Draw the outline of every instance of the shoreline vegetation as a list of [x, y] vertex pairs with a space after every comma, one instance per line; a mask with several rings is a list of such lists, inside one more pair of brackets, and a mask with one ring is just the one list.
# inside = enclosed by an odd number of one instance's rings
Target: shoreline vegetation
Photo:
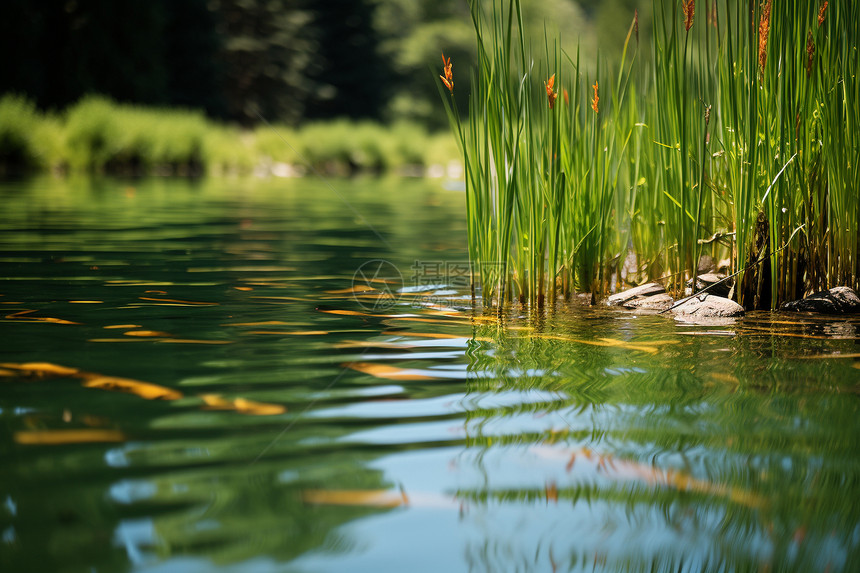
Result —
[[127, 176], [301, 176], [315, 171], [328, 176], [395, 173], [399, 175], [462, 178], [457, 145], [448, 132], [432, 133], [418, 123], [402, 121], [389, 126], [372, 121], [338, 119], [310, 122], [298, 128], [264, 123], [248, 130], [211, 120], [199, 111], [122, 104], [100, 96], [85, 97], [59, 114], [42, 112], [29, 99], [14, 94], [0, 96], [0, 177], [46, 172], [63, 175], [79, 173]]
[[[651, 39], [640, 46], [638, 13], [632, 14], [621, 57], [610, 61], [598, 55], [596, 65], [587, 66], [576, 53], [561, 51], [559, 38], [529, 36], [519, 0], [495, 0], [491, 3], [470, 2], [478, 58], [470, 63], [444, 60], [438, 88], [465, 163], [469, 255], [473, 263], [473, 294], [479, 288], [485, 307], [516, 303], [535, 310], [586, 291], [593, 299], [629, 285], [659, 280], [675, 298], [697, 287], [701, 261], [712, 261], [728, 275], [738, 274], [728, 295], [747, 309], [776, 309], [781, 303], [836, 286], [860, 287], [860, 53], [860, 3], [837, 0], [752, 1], [748, 3], [652, 0]], [[451, 68], [472, 70], [468, 109], [460, 110], [454, 96], [464, 76], [456, 77]]]

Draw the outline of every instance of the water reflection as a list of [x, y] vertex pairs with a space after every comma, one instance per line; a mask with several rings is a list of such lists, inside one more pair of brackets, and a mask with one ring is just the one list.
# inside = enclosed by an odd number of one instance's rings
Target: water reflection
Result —
[[448, 284], [409, 288], [393, 309], [369, 311], [351, 287], [354, 269], [367, 259], [386, 258], [404, 269], [442, 254], [462, 261], [462, 195], [419, 182], [349, 181], [347, 193], [398, 250], [390, 252], [327, 191], [307, 183], [141, 181], [127, 194], [128, 183], [40, 181], [0, 188], [0, 260], [4, 273], [0, 288], [0, 457], [0, 569], [12, 571], [347, 570], [760, 570], [852, 570], [860, 561], [860, 506], [851, 495], [860, 478], [857, 319], [759, 313], [721, 324], [681, 324], [666, 316], [575, 306], [535, 318], [516, 309], [501, 319], [475, 311]]

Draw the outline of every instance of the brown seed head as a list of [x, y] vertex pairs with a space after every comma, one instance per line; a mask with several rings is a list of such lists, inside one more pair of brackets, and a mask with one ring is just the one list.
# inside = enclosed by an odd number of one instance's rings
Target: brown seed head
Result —
[[768, 41], [770, 22], [771, 0], [762, 0], [761, 5], [759, 28], [759, 42], [758, 53], [760, 73], [763, 76], [767, 59]]
[[814, 59], [815, 47], [812, 31], [808, 29], [807, 44], [806, 48], [807, 56], [807, 64], [806, 69], [808, 77], [811, 77], [813, 63]]
[[595, 113], [599, 113], [598, 108], [599, 97], [598, 94], [598, 83], [596, 80], [593, 86], [594, 95], [591, 104], [592, 109]]
[[439, 75], [442, 81], [451, 94], [453, 94], [453, 89], [454, 85], [452, 71], [452, 65], [450, 60], [450, 56], [447, 60], [442, 52], [443, 69], [444, 75]]
[[685, 0], [683, 5], [684, 19], [684, 23], [686, 31], [689, 31], [693, 24], [694, 15], [695, 9], [695, 0]]
[[557, 98], [558, 93], [553, 91], [555, 77], [555, 73], [545, 82], [545, 86], [550, 109], [554, 109], [554, 104]]
[[825, 19], [826, 11], [828, 5], [828, 1], [826, 0], [825, 0], [821, 6], [819, 10], [818, 19], [818, 26], [820, 27], [823, 23]]
[[633, 23], [636, 40], [638, 46], [639, 40], [639, 26], [638, 9], [635, 9], [634, 12], [634, 23]]

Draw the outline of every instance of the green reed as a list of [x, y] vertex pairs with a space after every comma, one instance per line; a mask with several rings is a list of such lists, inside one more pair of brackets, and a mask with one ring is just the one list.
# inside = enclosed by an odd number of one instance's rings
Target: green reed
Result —
[[[858, 287], [860, 156], [860, 83], [857, 76], [860, 10], [854, 2], [794, 2], [707, 3], [696, 13], [693, 1], [653, 0], [650, 64], [640, 57], [638, 19], [632, 19], [620, 61], [597, 60], [588, 73], [579, 56], [560, 52], [558, 39], [540, 38], [543, 49], [533, 52], [532, 40], [523, 36], [521, 2], [498, 0], [488, 9], [472, 3], [472, 16], [478, 44], [478, 61], [473, 72], [468, 116], [465, 123], [444, 89], [449, 116], [463, 154], [466, 172], [469, 249], [487, 306], [513, 300], [537, 308], [582, 290], [596, 296], [621, 287], [623, 281], [662, 280], [671, 291], [681, 293], [688, 278], [695, 280], [701, 255], [729, 261], [728, 269], [742, 271], [734, 296], [747, 307], [770, 308], [814, 290], [842, 284]], [[625, 262], [630, 248], [635, 256], [635, 269]]]
[[494, 3], [488, 14], [476, 3], [471, 4], [479, 58], [472, 75], [468, 120], [462, 123], [451, 93], [440, 86], [451, 123], [462, 149], [465, 167], [469, 249], [487, 305], [513, 300], [539, 307], [563, 294], [568, 297], [574, 290], [602, 291], [609, 278], [603, 260], [620, 257], [623, 244], [616, 222], [616, 190], [622, 177], [626, 186], [628, 178], [623, 161], [634, 124], [620, 120], [629, 110], [621, 104], [628, 89], [629, 69], [601, 91], [600, 80], [610, 77], [599, 68], [593, 77], [582, 69], [577, 55], [576, 60], [560, 50], [558, 41], [544, 38], [542, 58], [537, 57], [522, 32], [522, 10], [518, 0]]

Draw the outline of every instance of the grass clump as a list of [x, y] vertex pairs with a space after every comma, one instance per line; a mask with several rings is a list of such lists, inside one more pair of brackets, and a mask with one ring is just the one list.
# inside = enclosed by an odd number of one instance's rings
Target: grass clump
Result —
[[473, 1], [471, 10], [477, 46], [467, 120], [462, 123], [455, 103], [451, 61], [443, 58], [440, 92], [465, 163], [469, 250], [486, 305], [516, 300], [535, 308], [580, 289], [596, 296], [618, 288], [626, 272], [631, 282], [659, 279], [677, 294], [696, 279], [702, 255], [726, 260], [739, 277], [733, 296], [748, 308], [774, 308], [782, 302], [837, 284], [858, 287], [860, 234], [860, 178], [856, 167], [860, 161], [860, 81], [857, 76], [860, 5], [847, 2], [759, 1], [741, 6], [729, 1], [707, 4], [697, 14], [694, 2], [654, 0], [649, 66], [639, 54], [639, 16], [634, 14], [618, 61], [599, 60], [587, 69], [577, 55], [560, 52], [558, 39], [540, 38], [543, 50], [534, 50], [532, 40], [524, 36], [520, 0], [496, 0], [488, 7]]

